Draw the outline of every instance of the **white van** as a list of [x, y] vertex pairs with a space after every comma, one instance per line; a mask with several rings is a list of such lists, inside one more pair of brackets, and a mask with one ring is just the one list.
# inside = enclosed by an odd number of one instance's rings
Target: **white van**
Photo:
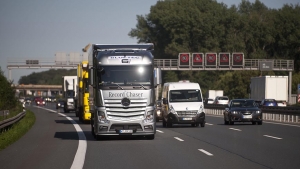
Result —
[[198, 83], [194, 83], [187, 81], [181, 81], [179, 82], [173, 82], [165, 83], [163, 88], [162, 97], [163, 102], [162, 107], [162, 118], [164, 127], [172, 127], [173, 124], [190, 124], [194, 127], [200, 126], [203, 127], [205, 126], [205, 120], [204, 101], [202, 95], [201, 89]]

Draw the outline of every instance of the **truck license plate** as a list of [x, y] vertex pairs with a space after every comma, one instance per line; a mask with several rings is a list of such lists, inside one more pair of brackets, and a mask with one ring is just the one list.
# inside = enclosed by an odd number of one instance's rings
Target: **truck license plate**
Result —
[[192, 120], [192, 118], [183, 118], [183, 120]]
[[120, 134], [133, 133], [133, 130], [120, 130]]
[[251, 119], [252, 117], [252, 115], [244, 115], [243, 118], [246, 119]]

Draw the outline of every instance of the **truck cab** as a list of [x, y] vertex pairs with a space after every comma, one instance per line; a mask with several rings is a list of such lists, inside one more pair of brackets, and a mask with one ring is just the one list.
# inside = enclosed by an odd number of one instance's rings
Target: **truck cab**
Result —
[[149, 139], [154, 139], [156, 131], [156, 125], [154, 109], [155, 99], [154, 68], [154, 58], [151, 52], [153, 49], [153, 44], [118, 45], [93, 44], [89, 53], [90, 76], [90, 83], [92, 87], [90, 91], [91, 125], [92, 132], [96, 139], [101, 139], [107, 136], [131, 135], [140, 136], [144, 136]]

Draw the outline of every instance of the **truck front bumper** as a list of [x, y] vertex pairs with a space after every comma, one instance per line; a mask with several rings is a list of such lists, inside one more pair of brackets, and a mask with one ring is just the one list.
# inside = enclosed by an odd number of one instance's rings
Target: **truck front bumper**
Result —
[[144, 123], [143, 120], [133, 121], [123, 122], [125, 121], [114, 121], [110, 120], [109, 123], [96, 123], [98, 124], [94, 125], [95, 129], [95, 135], [152, 135], [156, 133], [156, 122]]

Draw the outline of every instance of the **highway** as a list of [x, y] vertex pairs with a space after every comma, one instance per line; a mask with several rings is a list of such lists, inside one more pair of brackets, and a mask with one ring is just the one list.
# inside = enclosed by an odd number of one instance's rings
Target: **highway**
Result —
[[187, 125], [174, 125], [173, 128], [166, 128], [162, 127], [162, 122], [158, 122], [156, 135], [154, 140], [150, 140], [140, 137], [114, 137], [107, 140], [99, 141], [95, 140], [91, 133], [89, 124], [81, 124], [74, 113], [61, 113], [61, 110], [56, 110], [54, 104], [50, 104], [44, 107], [28, 106], [27, 108], [34, 112], [36, 116], [36, 122], [30, 131], [19, 140], [0, 152], [0, 160], [1, 168], [10, 169], [22, 168], [23, 169], [52, 169], [81, 168], [88, 169], [95, 168], [114, 169], [118, 168], [127, 169], [151, 169], [155, 168], [159, 169], [166, 168], [178, 169], [201, 168], [228, 168], [237, 169], [241, 168], [248, 169], [261, 169], [265, 168], [284, 169], [295, 169], [300, 167], [300, 125], [294, 124], [293, 125], [264, 121], [263, 125], [253, 125], [250, 123], [237, 123], [233, 125], [224, 125], [222, 116], [206, 115], [207, 124], [204, 128]]

